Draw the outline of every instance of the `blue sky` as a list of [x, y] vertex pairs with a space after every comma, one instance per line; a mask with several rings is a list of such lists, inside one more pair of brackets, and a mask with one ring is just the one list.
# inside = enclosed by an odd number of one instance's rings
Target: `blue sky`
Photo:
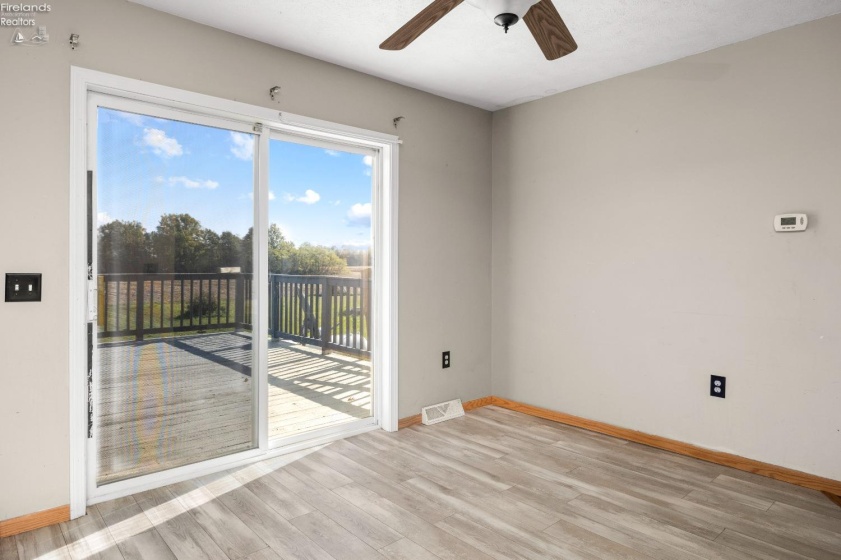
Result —
[[[255, 140], [253, 135], [99, 108], [97, 157], [98, 221], [100, 225], [115, 219], [140, 221], [148, 231], [153, 231], [163, 213], [188, 213], [215, 232], [230, 231], [242, 236], [253, 223], [253, 148]], [[298, 245], [307, 242], [319, 245], [364, 247], [370, 243], [371, 179], [371, 159], [362, 155], [273, 140], [270, 147], [269, 188], [270, 192], [269, 221], [279, 225], [287, 237]]]

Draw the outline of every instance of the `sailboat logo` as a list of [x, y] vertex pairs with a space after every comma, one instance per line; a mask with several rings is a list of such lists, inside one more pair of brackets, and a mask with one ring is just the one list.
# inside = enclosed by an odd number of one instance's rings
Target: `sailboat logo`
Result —
[[36, 33], [29, 39], [25, 37], [20, 28], [16, 29], [12, 37], [11, 43], [14, 45], [21, 45], [25, 46], [34, 45], [42, 45], [49, 42], [49, 36], [47, 32], [46, 26], [39, 26]]

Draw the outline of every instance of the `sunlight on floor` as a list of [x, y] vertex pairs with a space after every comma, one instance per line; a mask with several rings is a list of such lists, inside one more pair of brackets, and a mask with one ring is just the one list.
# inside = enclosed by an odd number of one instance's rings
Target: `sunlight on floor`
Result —
[[[223, 495], [236, 490], [281, 468], [293, 464], [298, 460], [330, 445], [326, 444], [258, 462], [242, 467], [196, 479], [203, 484], [181, 495], [174, 491], [175, 498], [164, 503], [143, 509], [127, 518], [103, 528], [67, 544], [67, 550], [73, 559], [82, 559], [95, 557], [118, 544], [141, 534], [211, 502]], [[35, 557], [41, 560], [67, 557], [59, 551], [52, 551]], [[81, 525], [98, 523], [88, 515], [73, 522]], [[144, 492], [135, 496], [142, 504]], [[125, 507], [137, 507], [136, 502], [132, 502]], [[114, 515], [113, 511], [105, 516]]]

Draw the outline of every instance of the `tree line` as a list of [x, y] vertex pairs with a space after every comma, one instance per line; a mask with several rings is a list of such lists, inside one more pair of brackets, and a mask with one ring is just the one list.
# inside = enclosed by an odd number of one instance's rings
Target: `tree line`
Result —
[[[98, 260], [100, 273], [206, 273], [217, 272], [224, 267], [239, 267], [243, 273], [253, 272], [253, 227], [242, 237], [228, 231], [219, 234], [202, 226], [198, 220], [188, 214], [164, 214], [154, 231], [147, 231], [140, 222], [115, 220], [100, 226], [98, 232]], [[270, 274], [335, 275], [343, 273], [348, 266], [369, 265], [369, 251], [332, 248], [304, 243], [298, 246], [286, 239], [277, 224], [270, 224], [268, 237]]]

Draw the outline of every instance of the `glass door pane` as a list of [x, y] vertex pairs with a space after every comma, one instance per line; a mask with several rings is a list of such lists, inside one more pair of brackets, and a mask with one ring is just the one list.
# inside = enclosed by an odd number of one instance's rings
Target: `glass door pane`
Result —
[[98, 285], [98, 322], [95, 342], [94, 417], [97, 486], [255, 448], [256, 384], [252, 383], [252, 326], [257, 306], [253, 279], [254, 171], [254, 135], [244, 132], [97, 107], [95, 224], [96, 257], [94, 272]]
[[275, 441], [372, 417], [371, 305], [373, 269], [371, 214], [373, 151], [339, 146], [314, 145], [285, 137], [270, 140], [269, 185], [269, 250], [270, 336], [268, 356], [269, 403], [269, 438]]

